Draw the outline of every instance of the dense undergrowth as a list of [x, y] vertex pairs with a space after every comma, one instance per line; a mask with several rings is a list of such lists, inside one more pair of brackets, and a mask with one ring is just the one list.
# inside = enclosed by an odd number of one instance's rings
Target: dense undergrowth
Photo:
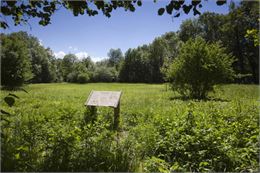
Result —
[[[134, 171], [157, 172], [182, 171], [232, 171], [236, 172], [245, 171], [258, 171], [259, 149], [259, 113], [258, 92], [259, 86], [253, 85], [227, 85], [217, 87], [215, 93], [211, 93], [208, 99], [199, 101], [186, 99], [166, 89], [164, 85], [132, 84], [99, 84], [82, 85], [72, 84], [38, 84], [26, 86], [27, 93], [20, 91], [13, 92], [19, 97], [13, 107], [9, 108], [4, 102], [0, 106], [12, 114], [7, 118], [10, 123], [1, 122], [1, 171]], [[121, 101], [120, 128], [118, 132], [113, 131], [113, 110], [109, 108], [98, 108], [96, 121], [92, 122], [90, 115], [84, 105], [89, 93], [93, 90], [123, 90]], [[9, 91], [1, 91], [1, 98], [7, 95]]]

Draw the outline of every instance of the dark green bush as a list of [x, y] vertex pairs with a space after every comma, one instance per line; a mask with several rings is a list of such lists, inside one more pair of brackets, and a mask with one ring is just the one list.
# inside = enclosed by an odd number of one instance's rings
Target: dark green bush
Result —
[[86, 73], [82, 73], [78, 75], [77, 78], [77, 82], [80, 83], [87, 83], [89, 80], [89, 75]]
[[179, 54], [173, 62], [171, 66], [167, 75], [172, 87], [172, 89], [177, 91], [184, 96], [188, 96], [192, 98], [202, 99], [207, 96], [208, 92], [213, 91], [213, 85], [226, 82], [234, 77], [233, 70], [231, 66], [234, 61], [230, 55], [225, 53], [225, 49], [221, 47], [220, 43], [215, 43], [209, 44], [201, 38], [196, 38], [195, 40], [191, 39], [186, 42], [181, 49]]
[[67, 82], [77, 82], [78, 74], [76, 72], [72, 72], [68, 74], [67, 77]]
[[93, 76], [93, 81], [96, 82], [114, 82], [118, 80], [118, 76], [117, 72], [115, 68], [102, 66], [103, 67], [99, 67], [95, 72]]
[[164, 173], [169, 172], [169, 164], [163, 160], [159, 158], [153, 157], [150, 158], [146, 160], [145, 159], [144, 166], [144, 171], [147, 172], [159, 172]]

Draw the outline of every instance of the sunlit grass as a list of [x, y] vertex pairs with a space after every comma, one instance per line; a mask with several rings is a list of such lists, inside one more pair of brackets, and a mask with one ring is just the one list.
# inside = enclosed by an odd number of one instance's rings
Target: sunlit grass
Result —
[[[33, 84], [23, 87], [29, 92], [18, 91], [12, 92], [19, 97], [16, 101], [13, 107], [9, 108], [5, 103], [1, 102], [1, 108], [11, 113], [10, 121], [14, 122], [13, 129], [20, 128], [29, 128], [29, 123], [34, 122], [33, 134], [29, 131], [19, 132], [20, 135], [12, 136], [10, 140], [15, 143], [11, 144], [17, 147], [28, 145], [28, 139], [23, 137], [24, 133], [32, 137], [36, 134], [35, 142], [35, 150], [29, 151], [35, 154], [38, 160], [27, 161], [36, 165], [34, 170], [22, 167], [15, 168], [16, 171], [40, 171], [46, 169], [39, 167], [44, 161], [43, 153], [48, 153], [44, 149], [48, 143], [44, 138], [47, 134], [49, 140], [55, 140], [51, 142], [54, 146], [56, 138], [67, 139], [66, 135], [73, 134], [73, 138], [77, 141], [70, 150], [74, 151], [81, 147], [85, 139], [82, 135], [86, 134], [90, 130], [96, 129], [94, 127], [87, 130], [81, 127], [86, 109], [84, 105], [89, 95], [92, 90], [109, 91], [122, 91], [120, 117], [121, 115], [121, 122], [119, 132], [121, 147], [126, 147], [128, 142], [132, 145], [127, 150], [124, 148], [123, 153], [135, 160], [135, 166], [130, 166], [126, 164], [123, 169], [121, 163], [105, 161], [105, 163], [113, 165], [99, 166], [105, 160], [90, 160], [89, 163], [97, 164], [97, 168], [103, 167], [99, 170], [122, 171], [135, 171], [140, 169], [140, 165], [144, 163], [149, 163], [156, 160], [148, 160], [152, 155], [166, 160], [170, 165], [174, 162], [169, 160], [171, 148], [176, 152], [183, 152], [194, 157], [198, 154], [192, 150], [193, 143], [201, 142], [199, 150], [213, 154], [210, 156], [199, 154], [200, 158], [192, 160], [194, 166], [193, 170], [200, 171], [204, 170], [204, 161], [211, 165], [213, 171], [218, 169], [223, 171], [221, 167], [214, 165], [219, 160], [213, 161], [202, 160], [206, 157], [219, 157], [220, 160], [226, 158], [234, 160], [234, 165], [223, 169], [228, 169], [232, 171], [241, 170], [256, 169], [256, 165], [258, 160], [256, 155], [248, 153], [258, 153], [257, 144], [251, 141], [257, 141], [259, 113], [259, 85], [227, 85], [217, 86], [215, 92], [210, 94], [208, 99], [204, 100], [192, 100], [186, 99], [168, 89], [165, 84], [134, 84], [112, 83], [73, 84], [61, 83], [58, 84]], [[106, 148], [107, 144], [98, 142], [99, 139], [103, 141], [112, 142], [110, 138], [105, 137], [109, 130], [105, 124], [113, 122], [113, 108], [98, 108], [97, 114], [100, 119], [100, 123], [104, 122], [104, 127], [98, 126], [98, 130], [103, 129], [95, 135], [90, 138], [98, 143], [91, 147], [98, 150], [102, 146]], [[177, 157], [178, 164], [182, 163], [187, 160], [186, 155]], [[182, 130], [188, 127], [194, 130], [189, 138], [187, 138], [188, 132]], [[219, 151], [215, 153], [210, 150], [216, 146], [211, 146], [213, 142], [219, 147]], [[110, 151], [117, 152], [110, 148], [101, 150], [99, 154]], [[9, 91], [1, 91], [1, 98], [8, 95]], [[194, 120], [193, 124], [189, 124], [189, 113]], [[92, 170], [84, 167], [78, 171]], [[79, 157], [76, 152], [71, 156]], [[18, 139], [24, 142], [14, 142]], [[81, 129], [81, 131], [76, 133], [77, 129]], [[17, 154], [14, 150], [13, 157]], [[55, 169], [55, 157], [53, 163]], [[128, 158], [128, 162], [134, 161]], [[183, 166], [183, 170], [189, 169]], [[13, 131], [10, 135], [18, 132]], [[65, 171], [63, 168], [58, 171]], [[91, 156], [93, 151], [89, 151]], [[224, 152], [227, 156], [223, 155]]]

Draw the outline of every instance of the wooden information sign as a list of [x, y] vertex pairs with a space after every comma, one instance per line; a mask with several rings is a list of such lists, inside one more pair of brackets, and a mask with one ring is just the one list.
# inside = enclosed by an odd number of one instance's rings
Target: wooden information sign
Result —
[[116, 108], [118, 106], [120, 99], [121, 95], [121, 91], [92, 91], [90, 94], [88, 99], [86, 103], [84, 104], [87, 106], [101, 106], [112, 107]]
[[120, 103], [121, 91], [91, 91], [91, 92], [85, 104], [85, 106], [89, 107], [91, 110], [91, 108], [99, 106], [112, 107], [114, 108], [114, 128], [116, 129], [118, 128], [119, 120]]

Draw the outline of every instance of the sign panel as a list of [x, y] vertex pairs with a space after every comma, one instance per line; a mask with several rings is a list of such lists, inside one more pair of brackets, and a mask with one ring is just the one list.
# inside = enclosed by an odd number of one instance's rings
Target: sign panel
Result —
[[92, 91], [89, 96], [88, 99], [85, 104], [87, 106], [103, 106], [112, 107], [116, 108], [118, 106], [120, 99], [121, 95], [121, 91]]

